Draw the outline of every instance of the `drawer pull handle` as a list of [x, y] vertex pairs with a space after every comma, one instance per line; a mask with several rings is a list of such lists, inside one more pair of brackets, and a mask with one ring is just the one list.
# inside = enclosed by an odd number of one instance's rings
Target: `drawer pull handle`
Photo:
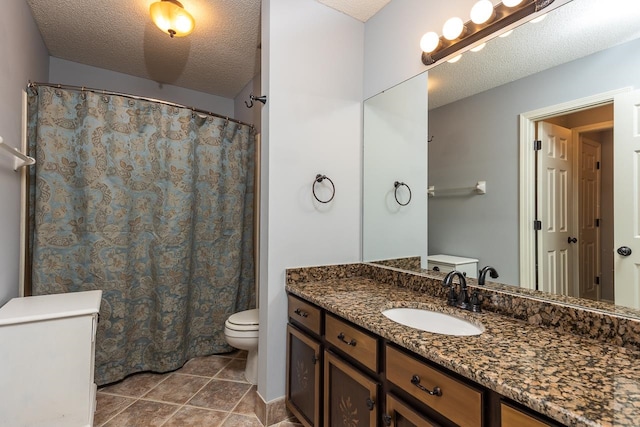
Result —
[[413, 375], [410, 382], [421, 390], [429, 394], [430, 395], [437, 396], [441, 396], [442, 392], [440, 388], [436, 386], [433, 390], [429, 390], [422, 385], [420, 383], [420, 377], [417, 375]]
[[366, 404], [369, 410], [371, 411], [373, 410], [375, 405], [375, 401], [373, 400], [369, 397], [366, 401]]
[[304, 318], [307, 318], [309, 314], [308, 312], [303, 311], [298, 308], [296, 309], [295, 309], [294, 313]]
[[346, 341], [345, 338], [345, 336], [343, 332], [340, 332], [337, 337], [339, 340], [348, 345], [351, 346], [355, 347], [356, 345], [357, 344], [355, 339], [351, 339], [350, 341]]

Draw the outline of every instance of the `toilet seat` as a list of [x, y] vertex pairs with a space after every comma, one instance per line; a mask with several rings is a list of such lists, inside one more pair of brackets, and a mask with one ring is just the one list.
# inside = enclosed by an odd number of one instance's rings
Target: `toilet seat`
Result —
[[253, 309], [236, 313], [230, 316], [225, 323], [225, 328], [235, 331], [245, 331], [249, 332], [254, 331], [258, 331], [259, 327], [259, 309]]

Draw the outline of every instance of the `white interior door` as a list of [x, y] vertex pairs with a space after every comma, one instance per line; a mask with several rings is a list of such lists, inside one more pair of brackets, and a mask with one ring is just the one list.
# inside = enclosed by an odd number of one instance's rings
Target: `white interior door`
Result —
[[539, 233], [538, 252], [538, 281], [540, 290], [553, 293], [565, 295], [569, 295], [569, 287], [573, 279], [572, 256], [573, 248], [569, 242], [571, 230], [572, 206], [571, 199], [572, 185], [571, 130], [545, 122], [539, 122], [537, 132], [538, 138], [542, 144], [538, 159], [538, 178], [540, 182], [538, 194], [538, 217], [542, 224], [542, 228]]
[[614, 240], [616, 252], [614, 256], [615, 274], [615, 303], [629, 307], [640, 308], [640, 170], [640, 91], [634, 91], [614, 96], [614, 214], [615, 218], [614, 235]]
[[600, 191], [601, 185], [599, 164], [601, 160], [601, 143], [581, 135], [579, 149], [579, 181], [578, 185], [579, 199], [579, 211], [578, 215], [579, 229], [578, 237], [579, 253], [579, 297], [600, 300], [600, 292], [599, 279], [601, 270], [600, 255], [600, 229], [597, 222], [600, 217]]

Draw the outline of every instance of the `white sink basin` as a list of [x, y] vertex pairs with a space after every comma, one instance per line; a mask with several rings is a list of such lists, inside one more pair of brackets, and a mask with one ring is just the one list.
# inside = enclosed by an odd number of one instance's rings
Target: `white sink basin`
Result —
[[381, 313], [391, 320], [406, 326], [433, 333], [458, 336], [469, 336], [478, 335], [484, 332], [484, 327], [473, 324], [467, 321], [454, 316], [439, 312], [424, 309], [408, 308], [407, 307], [387, 309]]

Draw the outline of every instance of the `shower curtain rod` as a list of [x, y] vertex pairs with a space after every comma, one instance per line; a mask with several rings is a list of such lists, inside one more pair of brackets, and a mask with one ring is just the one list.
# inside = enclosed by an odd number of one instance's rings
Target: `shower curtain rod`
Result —
[[98, 94], [120, 96], [138, 100], [141, 100], [158, 103], [174, 107], [187, 109], [197, 113], [200, 113], [224, 119], [254, 128], [254, 125], [242, 121], [218, 114], [204, 110], [179, 104], [142, 96], [139, 96], [125, 93], [92, 88], [81, 86], [34, 82], [29, 81], [27, 87], [36, 90], [38, 86], [45, 86], [60, 89], [64, 89], [86, 91], [92, 92]]

